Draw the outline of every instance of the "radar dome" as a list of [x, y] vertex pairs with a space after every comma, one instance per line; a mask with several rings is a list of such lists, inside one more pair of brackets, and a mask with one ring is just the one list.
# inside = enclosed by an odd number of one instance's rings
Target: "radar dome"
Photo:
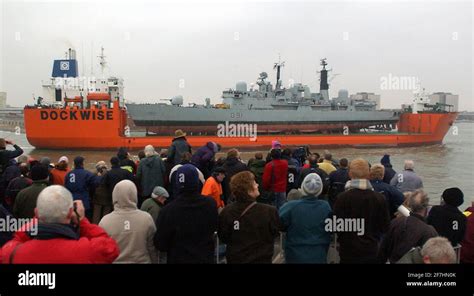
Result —
[[348, 97], [348, 90], [344, 89], [342, 89], [338, 91], [338, 98], [341, 99], [348, 99], [349, 95]]
[[183, 105], [183, 97], [182, 95], [178, 95], [173, 97], [172, 96], [171, 103], [173, 105], [179, 105], [177, 106]]
[[246, 92], [247, 90], [247, 83], [243, 81], [240, 81], [236, 83], [236, 91], [242, 92]]

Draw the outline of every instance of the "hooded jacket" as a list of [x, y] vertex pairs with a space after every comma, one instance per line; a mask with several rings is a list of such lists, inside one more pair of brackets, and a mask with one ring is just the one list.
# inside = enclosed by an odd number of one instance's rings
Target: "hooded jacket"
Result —
[[[92, 264], [103, 263], [110, 264], [119, 255], [119, 251], [116, 241], [108, 236], [104, 230], [96, 225], [90, 223], [87, 218], [83, 218], [80, 223], [80, 232], [79, 236], [67, 224], [38, 224], [38, 232], [35, 237], [24, 231], [16, 232], [13, 239], [3, 246], [0, 252], [0, 262], [4, 263], [8, 263], [13, 259], [12, 263], [23, 264]], [[12, 252], [16, 249], [15, 253], [12, 258]]]
[[208, 143], [204, 146], [200, 147], [194, 154], [191, 161], [194, 165], [201, 170], [209, 169], [209, 165], [211, 161], [214, 157], [215, 153], [217, 153], [217, 145], [213, 142], [206, 142]]
[[160, 157], [156, 155], [152, 155], [141, 160], [137, 170], [137, 179], [141, 186], [142, 192], [142, 196], [150, 196], [155, 186], [164, 186], [165, 168], [164, 164]]
[[214, 263], [214, 233], [217, 229], [218, 217], [217, 207], [215, 201], [208, 197], [200, 195], [198, 191], [184, 193], [161, 209], [160, 213], [156, 222], [157, 229], [155, 237], [155, 245], [160, 251], [167, 252], [167, 263]]
[[116, 185], [113, 191], [112, 195], [114, 207], [114, 211], [103, 217], [99, 224], [112, 238], [116, 240], [120, 250], [120, 254], [113, 263], [157, 263], [157, 258], [156, 251], [153, 245], [153, 238], [156, 231], [155, 224], [150, 214], [137, 209], [137, 190], [135, 185], [129, 180], [123, 180]]
[[385, 170], [383, 180], [384, 183], [390, 184], [390, 182], [395, 175], [396, 175], [396, 171], [392, 168], [392, 165], [390, 161], [390, 156], [388, 155], [384, 155], [381, 160], [380, 163], [384, 166]]

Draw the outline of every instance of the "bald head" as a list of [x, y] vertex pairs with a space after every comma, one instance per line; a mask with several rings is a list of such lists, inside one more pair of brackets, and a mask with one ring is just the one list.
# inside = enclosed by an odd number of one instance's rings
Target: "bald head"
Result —
[[404, 169], [407, 170], [414, 170], [414, 161], [412, 160], [405, 160], [404, 165]]

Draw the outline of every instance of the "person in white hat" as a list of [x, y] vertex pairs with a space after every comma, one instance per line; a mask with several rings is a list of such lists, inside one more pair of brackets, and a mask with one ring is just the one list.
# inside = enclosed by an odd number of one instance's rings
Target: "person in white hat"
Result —
[[58, 161], [58, 162], [55, 166], [50, 172], [50, 181], [51, 185], [59, 185], [64, 186], [65, 178], [66, 175], [70, 170], [68, 166], [69, 161], [67, 157], [65, 156], [61, 156]]

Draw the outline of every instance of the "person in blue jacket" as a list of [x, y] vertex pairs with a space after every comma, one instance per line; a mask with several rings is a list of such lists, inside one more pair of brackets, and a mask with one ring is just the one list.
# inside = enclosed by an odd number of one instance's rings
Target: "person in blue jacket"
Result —
[[384, 166], [381, 164], [374, 164], [370, 169], [370, 182], [375, 192], [378, 192], [384, 195], [385, 197], [391, 218], [395, 218], [395, 213], [397, 213], [399, 207], [403, 204], [404, 200], [404, 196], [402, 192], [395, 187], [388, 184], [383, 181], [384, 175], [386, 174]]
[[65, 186], [72, 194], [74, 200], [81, 200], [85, 208], [87, 217], [92, 217], [92, 213], [90, 201], [89, 191], [92, 190], [100, 184], [101, 176], [94, 175], [93, 173], [85, 169], [84, 168], [84, 158], [78, 155], [74, 160], [74, 169], [67, 173], [65, 177]]
[[332, 212], [328, 202], [317, 197], [323, 192], [323, 182], [317, 173], [310, 173], [304, 179], [300, 189], [304, 195], [301, 199], [290, 201], [285, 204], [280, 208], [279, 213], [283, 229], [286, 233], [286, 239], [284, 249], [286, 263], [312, 263], [323, 264], [327, 263], [327, 254], [331, 238], [331, 234], [325, 230], [326, 219], [332, 217]]

